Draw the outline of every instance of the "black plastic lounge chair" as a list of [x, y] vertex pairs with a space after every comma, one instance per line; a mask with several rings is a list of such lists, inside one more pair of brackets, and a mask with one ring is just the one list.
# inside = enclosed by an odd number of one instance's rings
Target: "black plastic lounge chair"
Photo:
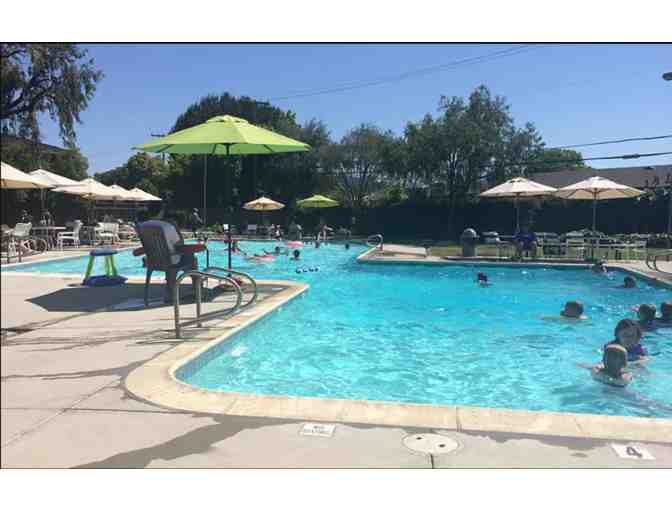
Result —
[[[184, 240], [179, 230], [173, 223], [157, 220], [152, 220], [139, 224], [136, 228], [144, 250], [133, 251], [135, 255], [145, 254], [146, 280], [144, 291], [145, 306], [149, 306], [149, 287], [152, 273], [156, 271], [165, 272], [167, 285], [164, 301], [168, 303], [172, 302], [174, 289], [178, 273], [182, 271], [189, 271], [196, 268], [194, 252], [206, 247], [202, 245], [186, 245], [191, 249], [185, 250]], [[195, 294], [201, 280], [200, 276], [195, 275], [191, 278]]]

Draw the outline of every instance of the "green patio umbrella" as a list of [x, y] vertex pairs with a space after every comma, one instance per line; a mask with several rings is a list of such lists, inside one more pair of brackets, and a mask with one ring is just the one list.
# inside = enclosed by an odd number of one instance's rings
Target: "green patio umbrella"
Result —
[[314, 196], [301, 200], [297, 201], [297, 206], [304, 209], [315, 208], [328, 208], [340, 206], [337, 201], [321, 195], [314, 195]]
[[[207, 180], [207, 155], [236, 156], [248, 155], [271, 154], [308, 151], [310, 146], [304, 143], [262, 128], [249, 123], [244, 119], [228, 115], [215, 116], [204, 123], [153, 140], [147, 143], [132, 147], [137, 150], [156, 153], [187, 154], [204, 154], [203, 209], [203, 219], [205, 224], [207, 217], [207, 204], [206, 200]], [[229, 250], [229, 268], [231, 258]]]

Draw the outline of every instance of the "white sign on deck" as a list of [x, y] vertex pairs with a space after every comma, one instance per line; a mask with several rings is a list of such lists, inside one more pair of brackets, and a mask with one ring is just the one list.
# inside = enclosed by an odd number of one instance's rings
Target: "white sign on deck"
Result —
[[300, 435], [307, 436], [328, 437], [332, 437], [335, 429], [335, 425], [333, 424], [306, 423], [301, 429]]
[[611, 445], [614, 450], [620, 458], [626, 459], [639, 460], [656, 460], [653, 456], [649, 451], [644, 448], [640, 446], [628, 444], [616, 444], [612, 443]]

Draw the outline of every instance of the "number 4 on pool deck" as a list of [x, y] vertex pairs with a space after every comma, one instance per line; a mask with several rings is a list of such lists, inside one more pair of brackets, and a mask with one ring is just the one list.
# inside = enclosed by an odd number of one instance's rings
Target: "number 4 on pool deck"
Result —
[[639, 446], [623, 444], [616, 444], [612, 443], [611, 445], [614, 450], [618, 455], [620, 457], [624, 459], [643, 460], [656, 460], [649, 451]]

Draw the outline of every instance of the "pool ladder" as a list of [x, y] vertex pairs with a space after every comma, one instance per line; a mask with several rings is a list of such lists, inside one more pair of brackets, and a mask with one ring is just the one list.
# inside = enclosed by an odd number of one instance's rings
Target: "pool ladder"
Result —
[[[247, 273], [213, 266], [209, 266], [202, 270], [194, 270], [186, 271], [177, 278], [173, 292], [175, 331], [175, 338], [181, 338], [181, 328], [195, 324], [199, 327], [206, 321], [229, 316], [249, 307], [256, 302], [258, 295], [258, 287], [255, 279]], [[210, 278], [227, 283], [232, 286], [236, 294], [236, 300], [233, 306], [220, 310], [213, 311], [205, 314], [201, 314], [203, 287], [203, 282]], [[196, 308], [196, 318], [180, 322], [180, 284], [186, 277], [195, 277], [197, 280], [195, 300]], [[252, 295], [247, 301], [243, 303], [243, 292], [239, 283], [233, 276], [246, 279], [252, 287]], [[226, 274], [217, 274], [219, 272]]]
[[384, 249], [383, 248], [383, 244], [384, 240], [382, 234], [375, 234], [369, 236], [366, 241], [366, 245], [370, 247], [374, 247], [380, 250]]

